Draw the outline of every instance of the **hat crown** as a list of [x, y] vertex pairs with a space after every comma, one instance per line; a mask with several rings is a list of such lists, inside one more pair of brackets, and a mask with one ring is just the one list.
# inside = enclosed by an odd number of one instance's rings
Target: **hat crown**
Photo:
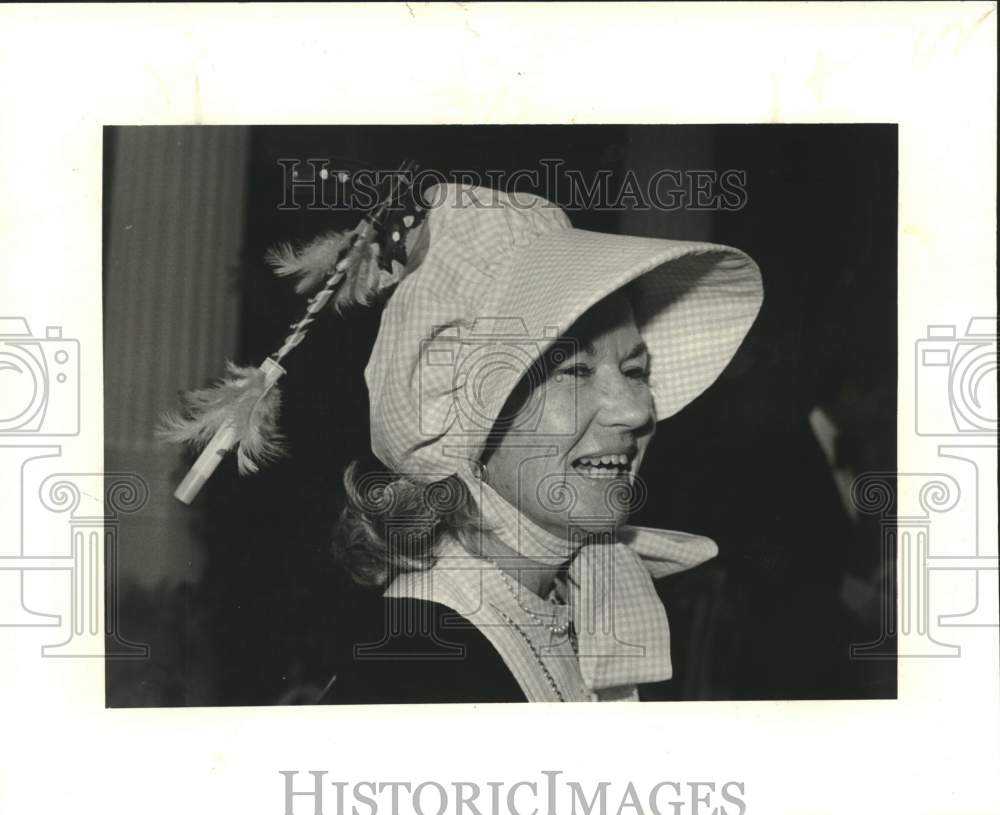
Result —
[[480, 306], [496, 297], [492, 290], [509, 284], [508, 270], [514, 254], [545, 234], [572, 228], [569, 218], [558, 206], [537, 195], [521, 192], [506, 192], [478, 186], [439, 183], [423, 193], [428, 209], [427, 228], [430, 234], [430, 248], [410, 286], [433, 287], [450, 296], [463, 294]]

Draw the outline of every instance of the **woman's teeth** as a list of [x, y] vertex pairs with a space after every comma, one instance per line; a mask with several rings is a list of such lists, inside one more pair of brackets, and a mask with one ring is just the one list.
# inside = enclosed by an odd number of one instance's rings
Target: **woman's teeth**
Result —
[[616, 477], [628, 473], [630, 461], [629, 456], [625, 454], [612, 454], [592, 457], [588, 456], [582, 457], [573, 462], [575, 469], [590, 477]]

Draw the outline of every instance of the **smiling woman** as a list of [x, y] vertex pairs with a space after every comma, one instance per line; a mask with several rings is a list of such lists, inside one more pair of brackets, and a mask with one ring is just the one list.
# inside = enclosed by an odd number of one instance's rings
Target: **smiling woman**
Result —
[[351, 658], [330, 684], [325, 702], [593, 701], [639, 699], [642, 684], [667, 679], [672, 675], [668, 621], [651, 579], [694, 567], [717, 553], [715, 543], [697, 535], [628, 526], [629, 513], [645, 496], [639, 468], [657, 422], [677, 412], [710, 385], [726, 367], [754, 320], [762, 301], [759, 270], [749, 257], [732, 247], [604, 234], [573, 229], [563, 211], [536, 195], [507, 195], [490, 189], [440, 185], [429, 190], [422, 242], [388, 303], [367, 369], [374, 467], [351, 466], [345, 477], [347, 501], [335, 540], [341, 559], [358, 581], [385, 586], [383, 612], [358, 639]]

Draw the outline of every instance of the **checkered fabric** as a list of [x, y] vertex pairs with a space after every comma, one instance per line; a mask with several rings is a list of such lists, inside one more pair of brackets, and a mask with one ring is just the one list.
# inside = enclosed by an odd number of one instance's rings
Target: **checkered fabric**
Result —
[[[443, 184], [430, 192], [430, 246], [418, 270], [402, 282], [384, 310], [379, 334], [365, 373], [370, 393], [372, 450], [391, 470], [431, 482], [456, 473], [474, 487], [478, 456], [513, 387], [545, 350], [589, 308], [613, 292], [628, 286], [639, 330], [650, 351], [651, 385], [658, 421], [671, 416], [693, 400], [719, 376], [746, 335], [762, 304], [761, 274], [753, 260], [739, 250], [718, 245], [613, 235], [574, 229], [561, 209], [539, 197]], [[578, 638], [571, 669], [542, 667], [506, 622], [482, 618], [485, 607], [470, 618], [490, 637], [528, 694], [544, 700], [554, 677], [564, 685], [559, 698], [634, 698], [634, 685], [671, 676], [668, 620], [650, 579], [703, 563], [718, 551], [707, 538], [633, 527], [622, 528], [618, 541], [566, 551], [487, 487], [479, 501], [486, 520], [524, 556], [543, 562], [571, 563], [568, 601]], [[452, 588], [443, 601], [455, 608], [470, 592], [469, 578], [446, 574], [442, 561], [421, 578], [403, 574], [388, 590], [388, 594], [425, 596], [429, 584]], [[509, 603], [502, 620], [517, 622], [517, 612]], [[522, 613], [517, 633], [531, 625]]]

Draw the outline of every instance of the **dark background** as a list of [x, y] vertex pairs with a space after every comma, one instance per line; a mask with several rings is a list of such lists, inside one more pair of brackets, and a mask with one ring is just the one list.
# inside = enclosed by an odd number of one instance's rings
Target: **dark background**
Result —
[[[275, 279], [262, 261], [266, 250], [281, 241], [304, 241], [327, 229], [352, 227], [361, 213], [277, 210], [284, 193], [279, 159], [331, 157], [331, 164], [393, 169], [406, 157], [439, 171], [538, 168], [540, 159], [557, 157], [584, 173], [634, 170], [641, 179], [660, 167], [746, 171], [748, 200], [740, 211], [633, 213], [594, 211], [568, 213], [577, 227], [713, 241], [738, 246], [758, 261], [764, 278], [765, 305], [744, 346], [715, 386], [659, 428], [643, 470], [652, 496], [634, 521], [706, 534], [718, 541], [721, 556], [698, 569], [658, 583], [671, 623], [676, 677], [654, 689], [661, 699], [887, 698], [896, 696], [895, 661], [850, 659], [848, 646], [880, 638], [881, 531], [876, 520], [852, 514], [808, 419], [820, 407], [839, 430], [833, 466], [850, 474], [895, 470], [897, 128], [889, 125], [731, 126], [566, 126], [250, 127], [241, 271], [238, 360], [254, 365], [274, 350], [304, 305], [287, 281]], [[368, 404], [362, 373], [377, 331], [379, 312], [364, 310], [320, 320], [286, 366], [282, 422], [292, 455], [252, 477], [237, 478], [232, 460], [225, 461], [191, 510], [188, 526], [201, 566], [153, 585], [120, 573], [116, 589], [123, 636], [152, 646], [149, 660], [107, 660], [108, 706], [259, 705], [307, 701], [335, 672], [351, 641], [351, 620], [377, 607], [377, 594], [352, 586], [331, 560], [330, 532], [341, 503], [340, 479], [346, 463], [368, 453]], [[854, 579], [875, 592], [865, 604], [845, 599], [845, 582]], [[116, 131], [106, 137], [106, 173], [114, 169]], [[106, 324], [106, 343], [128, 341], [117, 326]], [[172, 476], [179, 482], [190, 459], [178, 460]], [[105, 197], [106, 227], [112, 204], [109, 184]]]

